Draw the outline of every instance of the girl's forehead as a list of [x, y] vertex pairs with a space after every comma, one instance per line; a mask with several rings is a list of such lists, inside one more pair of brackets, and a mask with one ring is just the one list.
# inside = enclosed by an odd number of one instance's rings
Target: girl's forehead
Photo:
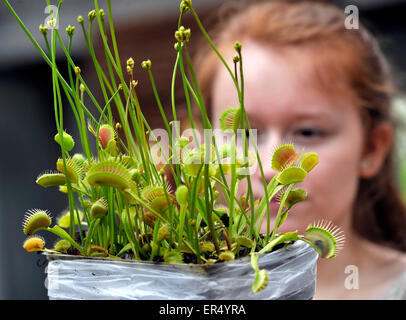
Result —
[[[294, 114], [298, 117], [321, 117], [343, 112], [343, 108], [353, 107], [352, 94], [345, 84], [345, 80], [338, 73], [335, 82], [325, 86], [321, 84], [325, 75], [319, 73], [324, 71], [318, 69], [313, 60], [317, 59], [308, 52], [297, 49], [289, 50], [280, 50], [253, 42], [247, 41], [244, 46], [243, 55], [243, 60], [245, 91], [245, 105], [248, 113], [259, 118], [273, 115], [277, 112]], [[227, 72], [221, 69], [215, 77], [213, 85], [213, 107], [224, 109], [238, 105], [238, 100], [235, 94], [235, 88]], [[328, 73], [332, 70], [323, 70]], [[342, 90], [336, 89], [342, 86]]]

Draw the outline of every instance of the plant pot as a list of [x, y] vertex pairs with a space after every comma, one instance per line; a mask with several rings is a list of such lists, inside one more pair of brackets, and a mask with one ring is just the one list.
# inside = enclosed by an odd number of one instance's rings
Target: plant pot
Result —
[[269, 282], [265, 289], [257, 293], [253, 293], [251, 288], [254, 278], [254, 272], [248, 257], [232, 261], [207, 265], [183, 264], [172, 264], [119, 260], [52, 254], [46, 254], [49, 261], [47, 271], [48, 294], [50, 299], [93, 299], [174, 300], [239, 300], [262, 299], [298, 299], [305, 300], [313, 298], [316, 282], [316, 262], [319, 256], [314, 249], [306, 243], [301, 241], [296, 242], [282, 249], [261, 256], [259, 260], [259, 268], [268, 270]]

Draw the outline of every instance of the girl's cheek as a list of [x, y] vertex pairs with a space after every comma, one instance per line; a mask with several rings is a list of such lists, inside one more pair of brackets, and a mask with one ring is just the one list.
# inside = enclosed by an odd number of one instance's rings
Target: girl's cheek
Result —
[[358, 180], [359, 147], [355, 144], [348, 143], [351, 148], [347, 146], [337, 147], [333, 150], [329, 148], [329, 152], [323, 151], [319, 152], [320, 163], [310, 172], [306, 180], [304, 181], [303, 186], [312, 196], [319, 203], [325, 203], [333, 208], [335, 207], [350, 207], [352, 202], [355, 198]]

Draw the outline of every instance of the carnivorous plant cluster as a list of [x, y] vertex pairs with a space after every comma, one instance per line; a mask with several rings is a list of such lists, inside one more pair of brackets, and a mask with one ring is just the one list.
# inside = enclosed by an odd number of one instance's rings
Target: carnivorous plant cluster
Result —
[[[22, 246], [29, 252], [35, 251], [118, 259], [122, 258], [170, 263], [186, 263], [209, 264], [250, 256], [255, 275], [252, 289], [256, 292], [267, 286], [268, 274], [257, 266], [261, 254], [270, 252], [298, 240], [307, 242], [324, 258], [334, 257], [343, 244], [344, 236], [339, 228], [324, 220], [310, 225], [303, 236], [296, 231], [282, 233], [278, 231], [293, 206], [306, 198], [306, 190], [294, 186], [302, 182], [319, 161], [317, 153], [296, 150], [294, 144], [285, 144], [275, 150], [271, 163], [262, 164], [244, 106], [244, 86], [242, 44], [235, 42], [235, 56], [230, 67], [218, 50], [203, 26], [190, 0], [182, 0], [175, 38], [176, 61], [174, 65], [172, 83], [172, 122], [165, 114], [152, 73], [153, 63], [149, 60], [143, 61], [139, 72], [132, 57], [122, 67], [112, 19], [111, 1], [107, 0], [107, 13], [100, 8], [98, 1], [94, 0], [95, 9], [88, 13], [87, 20], [80, 15], [77, 20], [96, 70], [104, 101], [100, 103], [91, 92], [82, 75], [82, 71], [70, 54], [72, 41], [76, 30], [74, 26], [67, 26], [68, 44], [64, 43], [57, 25], [63, 1], [58, 2], [57, 12], [51, 12], [52, 19], [38, 29], [45, 39], [46, 51], [42, 49], [7, 0], [3, 0], [52, 71], [55, 117], [57, 130], [54, 140], [60, 145], [61, 153], [56, 160], [55, 171], [47, 171], [37, 176], [36, 183], [44, 188], [56, 188], [67, 195], [69, 208], [55, 219], [48, 210], [36, 209], [27, 211], [22, 230], [28, 237]], [[206, 112], [204, 101], [197, 82], [188, 50], [192, 32], [181, 24], [184, 14], [192, 14], [198, 27], [229, 73], [239, 99], [239, 107], [228, 109], [220, 119], [222, 132], [229, 137], [228, 143], [219, 143]], [[148, 73], [159, 111], [163, 118], [170, 143], [164, 144], [148, 125], [136, 94], [136, 72]], [[195, 120], [192, 115], [193, 104], [199, 108], [204, 129], [204, 142], [180, 134], [174, 96], [176, 73], [181, 75], [191, 128], [195, 130]], [[260, 199], [254, 199], [251, 187], [250, 171], [255, 167], [262, 172], [265, 195]], [[80, 143], [64, 130], [63, 111], [68, 106], [73, 112], [78, 128]], [[107, 70], [103, 69], [93, 49], [93, 32], [97, 27], [104, 46]], [[56, 45], [63, 49], [67, 60], [68, 78], [64, 78], [56, 61]], [[41, 230], [52, 232], [60, 238], [51, 249], [46, 249], [44, 239], [36, 234]], [[276, 198], [280, 204], [274, 224], [271, 225], [270, 201]], [[262, 166], [270, 166], [278, 172], [268, 184], [265, 180]], [[92, 114], [84, 101], [86, 94], [98, 111], [97, 117]], [[239, 198], [237, 190], [244, 179], [248, 186], [246, 193]], [[261, 225], [266, 222], [268, 232], [261, 234]], [[220, 193], [226, 202], [220, 204]], [[248, 151], [248, 143], [253, 147], [252, 152]], [[67, 105], [61, 101], [64, 93]], [[200, 132], [193, 130], [195, 138]], [[119, 119], [113, 119], [116, 112]], [[157, 161], [158, 152], [161, 158]]]

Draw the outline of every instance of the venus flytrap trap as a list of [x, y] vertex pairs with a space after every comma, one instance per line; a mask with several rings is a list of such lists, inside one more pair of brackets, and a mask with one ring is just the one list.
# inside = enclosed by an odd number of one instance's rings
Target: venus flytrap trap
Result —
[[[237, 41], [234, 46], [233, 68], [229, 66], [207, 33], [192, 5], [192, 1], [181, 0], [178, 27], [174, 33], [176, 55], [171, 86], [172, 122], [166, 115], [154, 80], [152, 62], [148, 59], [141, 62], [141, 70], [137, 69], [135, 59], [128, 57], [123, 69], [117, 46], [111, 11], [111, 2], [107, 0], [107, 12], [99, 8], [98, 1], [94, 1], [95, 9], [88, 13], [87, 21], [80, 15], [77, 20], [94, 66], [103, 98], [103, 104], [97, 101], [86, 83], [81, 69], [70, 55], [72, 41], [77, 38], [74, 26], [67, 26], [68, 46], [64, 44], [56, 27], [40, 26], [39, 31], [44, 36], [47, 53], [43, 51], [7, 0], [3, 1], [51, 68], [54, 98], [54, 108], [57, 132], [54, 139], [61, 149], [61, 155], [56, 162], [56, 171], [47, 171], [37, 177], [36, 184], [46, 188], [56, 187], [68, 197], [69, 209], [59, 216], [56, 225], [51, 228], [52, 218], [48, 210], [29, 210], [23, 223], [23, 231], [28, 237], [22, 246], [29, 252], [40, 252], [120, 259], [161, 262], [171, 264], [218, 264], [250, 256], [254, 272], [252, 289], [255, 293], [266, 288], [269, 278], [267, 271], [259, 268], [261, 256], [288, 246], [297, 241], [304, 241], [314, 248], [322, 258], [332, 258], [341, 248], [345, 239], [339, 228], [326, 221], [310, 225], [303, 236], [295, 232], [277, 233], [293, 206], [307, 198], [306, 190], [294, 186], [304, 181], [319, 161], [317, 153], [297, 151], [293, 144], [284, 144], [275, 150], [271, 163], [262, 163], [244, 105], [243, 45]], [[228, 143], [218, 143], [212, 127], [188, 52], [191, 30], [181, 24], [185, 14], [192, 14], [201, 32], [228, 71], [237, 93], [239, 106], [225, 111], [219, 120], [222, 134], [228, 135]], [[166, 145], [157, 140], [144, 116], [136, 93], [138, 72], [147, 72], [157, 104], [171, 142]], [[193, 142], [180, 133], [174, 96], [177, 72], [181, 75], [190, 126], [193, 131]], [[79, 142], [64, 129], [62, 92], [74, 115], [79, 133]], [[264, 197], [254, 199], [249, 173], [256, 164], [259, 168], [264, 186]], [[97, 28], [103, 43], [107, 69], [107, 74], [94, 52], [92, 37]], [[64, 79], [55, 61], [57, 42], [61, 47], [67, 59], [68, 79]], [[59, 237], [52, 250], [46, 249], [44, 240], [35, 234], [42, 230], [50, 231]], [[204, 129], [204, 142], [200, 141], [192, 111], [194, 104], [199, 109]], [[276, 199], [280, 205], [272, 226], [271, 219], [270, 202]], [[263, 170], [265, 165], [278, 172], [267, 184]], [[100, 113], [95, 116], [90, 113], [84, 99], [85, 94]], [[155, 162], [152, 151], [156, 146], [164, 158], [163, 164]], [[242, 183], [246, 181], [247, 189], [244, 195], [239, 195]], [[107, 41], [107, 27], [110, 31], [111, 46]], [[267, 231], [263, 234], [259, 231], [265, 222]], [[169, 184], [168, 171], [173, 178], [174, 184]], [[58, 14], [61, 14], [62, 0], [58, 5]], [[249, 152], [247, 144], [253, 144], [254, 149]], [[113, 119], [114, 110], [120, 119]], [[219, 201], [221, 193], [226, 203]]]

